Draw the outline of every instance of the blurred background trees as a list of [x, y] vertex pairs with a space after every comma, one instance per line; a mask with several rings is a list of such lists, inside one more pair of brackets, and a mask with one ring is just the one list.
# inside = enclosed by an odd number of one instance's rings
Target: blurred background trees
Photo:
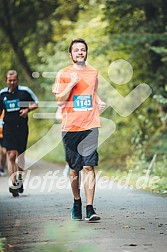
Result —
[[[24, 0], [1, 0], [0, 17], [0, 34], [1, 38], [0, 51], [1, 58], [0, 71], [1, 88], [5, 86], [4, 78], [8, 69], [15, 69], [19, 72], [20, 82], [33, 88], [41, 101], [55, 101], [52, 92], [52, 85], [57, 71], [71, 62], [68, 56], [68, 46], [71, 40], [77, 37], [82, 37], [87, 41], [89, 48], [88, 63], [99, 70], [101, 94], [103, 100], [110, 101], [113, 94], [105, 89], [105, 82], [109, 83], [121, 94], [125, 96], [141, 83], [146, 83], [152, 88], [152, 95], [128, 117], [122, 117], [110, 106], [101, 116], [109, 118], [115, 122], [117, 131], [99, 148], [100, 156], [100, 167], [107, 170], [114, 169], [126, 170], [131, 169], [138, 170], [142, 172], [147, 168], [153, 157], [156, 153], [157, 161], [164, 171], [166, 165], [167, 141], [167, 70], [167, 48], [166, 44], [167, 38], [167, 4], [165, 0], [127, 0], [123, 1], [119, 0], [85, 0], [67, 1], [59, 0], [55, 1], [47, 0], [28, 1]], [[109, 79], [108, 71], [110, 64], [117, 59], [125, 59], [133, 66], [133, 77], [127, 84], [118, 86]], [[31, 115], [30, 124], [32, 129], [29, 141], [30, 146], [46, 134], [51, 126], [56, 123], [55, 119], [46, 119], [34, 120]], [[45, 158], [55, 161], [64, 161], [63, 147], [59, 146], [58, 155], [54, 150]], [[55, 108], [45, 108], [45, 112], [55, 112]], [[32, 75], [35, 71], [39, 75]]]

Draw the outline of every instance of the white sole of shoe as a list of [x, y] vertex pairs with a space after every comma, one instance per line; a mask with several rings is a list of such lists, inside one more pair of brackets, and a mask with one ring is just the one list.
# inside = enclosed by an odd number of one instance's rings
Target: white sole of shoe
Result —
[[93, 214], [90, 218], [85, 218], [86, 221], [96, 221], [100, 220], [100, 218], [97, 214]]

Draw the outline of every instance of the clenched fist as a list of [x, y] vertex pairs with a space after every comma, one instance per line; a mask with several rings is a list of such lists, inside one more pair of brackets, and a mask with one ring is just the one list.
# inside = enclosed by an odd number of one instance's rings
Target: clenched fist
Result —
[[79, 80], [78, 73], [77, 72], [73, 72], [72, 74], [71, 72], [71, 82], [73, 86], [75, 86]]

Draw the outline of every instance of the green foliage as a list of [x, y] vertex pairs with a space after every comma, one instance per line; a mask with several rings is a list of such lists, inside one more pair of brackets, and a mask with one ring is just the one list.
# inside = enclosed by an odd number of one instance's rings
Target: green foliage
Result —
[[159, 181], [157, 190], [164, 193], [167, 193], [167, 171], [166, 166], [167, 162], [166, 151], [164, 155], [162, 155], [162, 154], [158, 156], [157, 154], [157, 158], [156, 163], [153, 170], [153, 175], [158, 176], [160, 177], [160, 181]]
[[[0, 11], [0, 31], [3, 37], [6, 38], [6, 42], [13, 50], [13, 54], [14, 60], [12, 68], [16, 68], [17, 62], [18, 61], [24, 71], [24, 74], [28, 75], [31, 79], [34, 65], [40, 63], [37, 55], [41, 47], [45, 47], [48, 42], [53, 41], [55, 42], [53, 34], [55, 29], [59, 26], [60, 30], [58, 31], [61, 32], [64, 28], [60, 21], [60, 19], [69, 21], [67, 28], [71, 25], [70, 20], [72, 21], [76, 20], [78, 9], [79, 11], [79, 6], [77, 2], [70, 3], [68, 6], [66, 2], [61, 0], [57, 1], [50, 1], [52, 0], [42, 1], [39, 0], [35, 1], [17, 1], [9, 0], [11, 1], [2, 0], [2, 5]], [[58, 23], [55, 21], [57, 19]]]
[[7, 251], [6, 246], [6, 238], [4, 238], [0, 236], [0, 252], [6, 252]]
[[166, 73], [164, 70], [164, 66], [166, 69], [166, 63], [164, 59], [166, 56], [166, 37], [167, 39], [166, 26], [167, 22], [166, 15], [166, 5], [164, 0], [154, 1], [149, 1], [139, 0], [137, 1], [127, 0], [123, 3], [120, 0], [116, 1], [107, 1], [104, 11], [105, 11], [105, 15], [108, 21], [107, 31], [112, 39], [113, 46], [118, 50], [122, 50], [127, 51], [138, 69], [143, 71], [137, 73], [138, 78], [148, 80], [149, 75], [149, 83], [155, 91], [153, 92], [161, 93], [163, 96], [166, 83]]
[[48, 244], [41, 247], [42, 251], [51, 252], [66, 252], [70, 251], [77, 252], [83, 252], [87, 251], [90, 252], [97, 251], [97, 248], [94, 247], [87, 244], [80, 244], [78, 247], [77, 241], [91, 235], [90, 229], [85, 228], [81, 227], [75, 222], [71, 222], [69, 223], [61, 224], [61, 226], [56, 226], [58, 227], [52, 226], [48, 226], [46, 230], [47, 234], [47, 240], [49, 240]]

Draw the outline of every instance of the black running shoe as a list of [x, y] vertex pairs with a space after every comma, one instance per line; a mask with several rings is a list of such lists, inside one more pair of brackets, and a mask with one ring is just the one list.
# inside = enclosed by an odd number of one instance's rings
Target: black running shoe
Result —
[[17, 180], [18, 191], [19, 193], [23, 193], [24, 190], [23, 185], [23, 180], [21, 179], [19, 180]]
[[0, 176], [4, 177], [6, 174], [3, 168], [1, 168], [0, 171]]
[[82, 220], [82, 204], [77, 204], [79, 205], [75, 204], [74, 203], [71, 214], [71, 219], [74, 220], [78, 221]]
[[90, 221], [96, 221], [100, 220], [100, 218], [93, 208], [93, 205], [92, 207], [86, 208], [86, 215], [85, 220]]
[[9, 192], [12, 193], [13, 197], [18, 197], [19, 195], [18, 187], [16, 183], [13, 184], [13, 185], [9, 187]]

